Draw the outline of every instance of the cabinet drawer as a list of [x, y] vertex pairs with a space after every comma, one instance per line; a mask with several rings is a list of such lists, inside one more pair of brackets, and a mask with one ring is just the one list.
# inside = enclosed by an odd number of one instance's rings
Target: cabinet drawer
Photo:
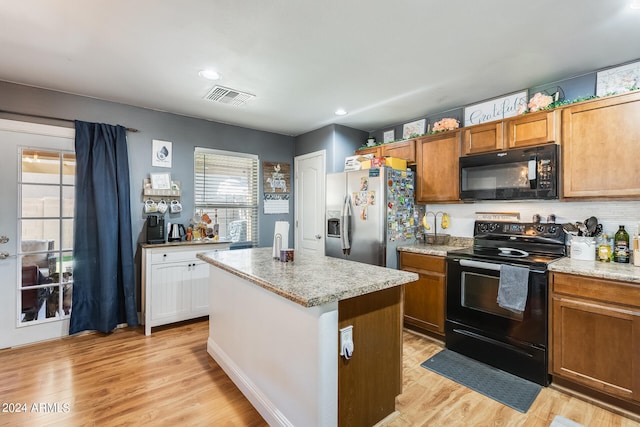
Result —
[[220, 243], [218, 244], [198, 244], [179, 246], [172, 246], [164, 248], [153, 248], [151, 251], [151, 264], [170, 262], [193, 261], [197, 260], [196, 256], [198, 253], [209, 252], [220, 250], [225, 250], [229, 249], [229, 244], [225, 243]]
[[445, 266], [446, 266], [444, 257], [406, 252], [400, 252], [400, 268], [406, 270], [417, 271], [419, 270], [428, 273], [445, 273]]
[[164, 252], [156, 252], [154, 251], [151, 256], [151, 263], [155, 264], [167, 262], [192, 261], [196, 259], [196, 254], [200, 251], [196, 252], [194, 251], [180, 252], [172, 252], [168, 251]]
[[640, 307], [640, 285], [575, 275], [559, 273], [552, 273], [551, 279], [552, 289], [554, 293], [564, 294], [611, 303]]

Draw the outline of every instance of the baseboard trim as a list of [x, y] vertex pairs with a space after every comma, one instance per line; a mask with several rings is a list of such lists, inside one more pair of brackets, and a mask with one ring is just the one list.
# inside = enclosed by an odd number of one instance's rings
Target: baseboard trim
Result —
[[222, 349], [210, 338], [208, 338], [207, 345], [207, 351], [211, 357], [215, 360], [270, 426], [294, 427], [288, 419], [273, 403], [244, 373]]

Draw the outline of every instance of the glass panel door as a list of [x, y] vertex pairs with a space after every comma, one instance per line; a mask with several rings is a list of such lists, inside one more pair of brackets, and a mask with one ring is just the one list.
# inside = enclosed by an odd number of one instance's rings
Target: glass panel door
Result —
[[75, 154], [56, 150], [20, 148], [20, 207], [19, 228], [21, 232], [21, 246], [19, 252], [21, 271], [20, 302], [20, 322], [27, 323], [58, 319], [69, 316], [71, 309], [71, 296], [73, 284], [73, 233], [75, 162]]

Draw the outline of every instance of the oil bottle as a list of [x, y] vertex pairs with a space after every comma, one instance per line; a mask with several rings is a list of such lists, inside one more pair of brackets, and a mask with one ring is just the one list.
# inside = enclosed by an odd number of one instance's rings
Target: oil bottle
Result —
[[611, 251], [611, 247], [609, 243], [609, 237], [607, 234], [603, 234], [601, 238], [600, 244], [598, 246], [597, 256], [599, 261], [604, 262], [610, 262], [612, 255]]
[[615, 233], [614, 240], [614, 261], [620, 263], [629, 263], [629, 236], [625, 229], [624, 230], [624, 225], [620, 225], [619, 230]]

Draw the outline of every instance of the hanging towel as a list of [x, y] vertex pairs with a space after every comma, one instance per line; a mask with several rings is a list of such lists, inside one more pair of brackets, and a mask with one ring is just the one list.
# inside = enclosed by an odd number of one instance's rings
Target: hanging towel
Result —
[[341, 213], [340, 232], [341, 240], [341, 244], [342, 250], [344, 254], [350, 254], [350, 228], [352, 211], [351, 210], [351, 200], [349, 195], [347, 194], [345, 198]]
[[497, 302], [500, 307], [520, 313], [524, 311], [526, 304], [528, 292], [528, 287], [529, 269], [526, 267], [521, 267], [503, 264], [500, 269], [500, 275]]

